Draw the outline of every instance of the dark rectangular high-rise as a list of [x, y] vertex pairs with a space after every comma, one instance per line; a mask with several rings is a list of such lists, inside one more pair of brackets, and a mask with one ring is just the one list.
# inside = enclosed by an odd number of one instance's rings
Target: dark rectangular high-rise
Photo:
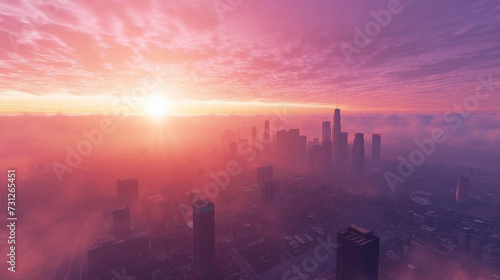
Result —
[[307, 143], [307, 137], [300, 135], [300, 129], [290, 129], [288, 130], [281, 130], [277, 131], [276, 137], [276, 141], [277, 155], [281, 162], [286, 165], [293, 168], [297, 167], [298, 164], [303, 164], [306, 160], [307, 149], [306, 151]]
[[150, 238], [149, 233], [143, 232], [141, 233], [133, 234], [124, 239], [104, 242], [89, 248], [87, 252], [88, 262], [88, 279], [113, 279], [112, 272], [118, 267], [124, 267], [137, 262], [148, 258], [150, 247]]
[[349, 154], [348, 136], [348, 132], [341, 132], [340, 135], [340, 142], [339, 147], [340, 145], [339, 156], [339, 160], [336, 167], [334, 166], [336, 171], [341, 171], [339, 172], [348, 171], [349, 169]]
[[381, 146], [381, 134], [372, 134], [372, 161], [377, 162], [380, 160]]
[[128, 234], [130, 233], [131, 228], [131, 224], [130, 211], [126, 204], [121, 204], [116, 206], [113, 210], [112, 214], [113, 218], [113, 231], [115, 239], [119, 239], [123, 238]]
[[352, 167], [351, 171], [355, 174], [359, 175], [364, 173], [364, 161], [365, 155], [364, 140], [363, 133], [357, 133], [356, 132], [355, 137], [353, 144], [352, 153]]
[[325, 162], [327, 162], [325, 158], [324, 146], [317, 145], [313, 145], [309, 150], [309, 158], [308, 167], [309, 171], [313, 172], [314, 173], [319, 174], [324, 172], [326, 167]]
[[305, 163], [307, 160], [307, 136], [305, 135], [299, 135], [298, 148], [298, 159], [299, 163]]
[[341, 127], [341, 123], [340, 108], [339, 110], [338, 108], [334, 110], [333, 131], [333, 160], [334, 168], [336, 168], [341, 165], [340, 159], [341, 161], [340, 150], [341, 150], [340, 143]]
[[125, 203], [130, 205], [129, 206], [133, 207], [137, 205], [139, 201], [138, 180], [137, 178], [128, 178], [124, 179], [118, 179], [117, 182], [117, 202], [121, 204], [121, 203]]
[[264, 182], [261, 187], [262, 204], [263, 208], [264, 220], [270, 221], [276, 218], [277, 214], [277, 199], [279, 191], [278, 187], [278, 183], [273, 181], [268, 182]]
[[263, 167], [258, 167], [257, 172], [258, 187], [260, 188], [263, 183], [273, 181], [273, 166], [261, 166]]
[[213, 202], [207, 199], [197, 201], [193, 205], [193, 221], [194, 253], [194, 257], [196, 280], [215, 280], [216, 274], [215, 251], [215, 221], [214, 206]]
[[332, 138], [331, 123], [330, 121], [324, 121], [322, 124], [322, 142], [331, 141]]
[[334, 168], [332, 166], [332, 154], [333, 144], [331, 140], [332, 133], [331, 130], [331, 123], [328, 121], [324, 121], [322, 127], [322, 148], [324, 155], [325, 160], [324, 165], [324, 167], [327, 172]]
[[337, 241], [338, 245], [337, 252], [336, 277], [337, 280], [378, 280], [379, 252], [380, 240], [378, 236], [375, 236], [373, 232], [354, 225], [352, 225], [347, 228], [338, 232], [337, 235]]

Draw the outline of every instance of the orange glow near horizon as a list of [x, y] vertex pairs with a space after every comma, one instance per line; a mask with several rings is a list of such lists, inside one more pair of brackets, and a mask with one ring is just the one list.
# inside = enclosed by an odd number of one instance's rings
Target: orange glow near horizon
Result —
[[[0, 114], [8, 115], [21, 114], [66, 114], [70, 115], [91, 114], [136, 115], [141, 115], [155, 117], [163, 117], [167, 115], [247, 115], [265, 115], [280, 112], [284, 114], [330, 114], [337, 105], [333, 104], [274, 102], [254, 101], [199, 100], [180, 100], [168, 99], [161, 95], [156, 94], [143, 100], [128, 100], [115, 96], [108, 95], [94, 96], [74, 96], [66, 94], [56, 94], [43, 96], [23, 96], [9, 95], [0, 97]], [[410, 108], [401, 108], [381, 107], [367, 108], [363, 106], [348, 106], [340, 104], [339, 107], [345, 112], [358, 113], [441, 113], [450, 108], [436, 108], [424, 110], [417, 110]], [[495, 111], [499, 108], [489, 107], [482, 107], [477, 111]]]

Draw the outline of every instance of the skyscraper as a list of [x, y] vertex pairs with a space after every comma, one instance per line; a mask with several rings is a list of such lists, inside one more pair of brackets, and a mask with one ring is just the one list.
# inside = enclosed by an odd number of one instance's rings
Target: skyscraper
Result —
[[263, 139], [262, 143], [264, 148], [264, 152], [267, 153], [271, 152], [270, 151], [270, 130], [269, 121], [267, 120], [265, 120], [264, 127]]
[[352, 167], [351, 171], [355, 174], [363, 174], [364, 170], [364, 156], [365, 158], [364, 140], [363, 133], [356, 133], [353, 145], [352, 152]]
[[469, 178], [460, 176], [458, 180], [456, 191], [456, 201], [458, 205], [463, 206], [468, 206], [469, 200], [469, 195], [470, 189], [469, 182]]
[[299, 163], [305, 163], [307, 160], [307, 136], [305, 135], [299, 135], [298, 148], [298, 159]]
[[372, 134], [372, 161], [376, 162], [380, 160], [381, 144], [381, 134]]
[[334, 168], [332, 168], [332, 150], [333, 146], [331, 139], [332, 134], [331, 129], [331, 124], [329, 121], [325, 121], [324, 123], [323, 121], [322, 132], [322, 147], [324, 155], [325, 160], [324, 165], [324, 167], [327, 172]]
[[339, 157], [339, 161], [336, 168], [337, 171], [348, 171], [349, 169], [349, 153], [348, 136], [348, 132], [341, 132], [340, 135], [340, 142], [339, 147], [340, 145]]
[[195, 272], [197, 280], [215, 280], [216, 269], [215, 256], [215, 223], [214, 206], [213, 202], [207, 199], [197, 201], [193, 205], [193, 221], [194, 243], [194, 252]]
[[324, 121], [322, 125], [322, 142], [331, 141], [332, 134], [331, 127], [331, 122], [329, 121]]
[[308, 170], [316, 174], [320, 174], [324, 172], [325, 170], [326, 165], [324, 164], [328, 161], [325, 158], [325, 154], [324, 150], [325, 146], [317, 145], [313, 145], [309, 150], [309, 155]]
[[258, 167], [257, 171], [258, 187], [260, 188], [263, 183], [273, 181], [273, 166], [261, 166], [263, 167]]
[[225, 129], [224, 132], [223, 137], [223, 141], [222, 146], [223, 144], [223, 149], [227, 151], [227, 150], [231, 151], [233, 148], [233, 154], [234, 152], [234, 147], [231, 146], [236, 146], [237, 141], [238, 137], [237, 138], [237, 133], [233, 131], [230, 129]]
[[88, 279], [109, 279], [113, 277], [112, 272], [116, 267], [124, 267], [137, 262], [137, 261], [147, 259], [150, 248], [149, 234], [145, 232], [133, 234], [124, 239], [111, 241], [109, 240], [89, 248], [87, 252], [88, 262]]
[[379, 255], [379, 248], [380, 240], [378, 236], [375, 236], [373, 232], [354, 225], [352, 225], [347, 228], [338, 232], [337, 235], [337, 244], [338, 242], [337, 255], [336, 278], [338, 280], [378, 280]]
[[471, 241], [472, 228], [470, 227], [463, 227], [458, 231], [457, 236], [457, 248], [459, 252], [465, 253], [469, 253], [470, 249]]
[[340, 158], [340, 141], [341, 127], [341, 123], [340, 108], [339, 110], [338, 108], [334, 110], [333, 131], [333, 160], [334, 168], [336, 168], [341, 165]]
[[281, 130], [277, 131], [276, 145], [278, 158], [286, 165], [291, 168], [295, 168], [299, 164], [304, 163], [306, 160], [307, 149], [306, 151], [307, 144], [307, 140], [306, 136], [300, 136], [300, 129], [291, 129], [287, 130]]
[[277, 199], [279, 190], [278, 189], [278, 183], [273, 181], [268, 182], [264, 182], [261, 186], [262, 201], [264, 218], [268, 221], [273, 220], [277, 215]]
[[119, 204], [114, 208], [112, 213], [113, 221], [113, 231], [115, 239], [119, 239], [123, 238], [128, 234], [130, 233], [131, 225], [130, 215], [130, 211], [127, 206], [126, 204]]

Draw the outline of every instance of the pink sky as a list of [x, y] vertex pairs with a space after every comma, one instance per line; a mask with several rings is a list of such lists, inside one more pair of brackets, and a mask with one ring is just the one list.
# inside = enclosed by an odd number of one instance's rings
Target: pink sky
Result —
[[[142, 0], [138, 1], [52, 0], [31, 1], [9, 0], [0, 3], [0, 91], [0, 113], [34, 112], [107, 113], [115, 111], [118, 102], [129, 103], [131, 113], [141, 113], [142, 100], [152, 95], [161, 95], [167, 100], [173, 113], [270, 113], [274, 107], [288, 106], [292, 113], [329, 113], [338, 99], [343, 109], [355, 111], [432, 111], [440, 113], [464, 101], [481, 83], [477, 77], [491, 75], [493, 83], [500, 80], [500, 3], [496, 1], [379, 1], [308, 1], [218, 0], [212, 1], [190, 0]], [[366, 32], [365, 27], [375, 20], [373, 15], [389, 10], [390, 5], [397, 10], [375, 36], [356, 53], [346, 56], [342, 44], [356, 47], [356, 29]], [[481, 102], [476, 110], [493, 112], [500, 110], [500, 100], [496, 94]]]

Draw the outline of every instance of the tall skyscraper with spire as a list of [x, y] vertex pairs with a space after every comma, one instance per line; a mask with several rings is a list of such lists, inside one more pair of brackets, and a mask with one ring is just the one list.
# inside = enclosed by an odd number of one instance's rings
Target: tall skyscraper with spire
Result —
[[340, 109], [336, 108], [334, 112], [333, 127], [333, 161], [334, 167], [336, 170], [340, 170], [340, 166], [342, 165], [341, 160], [341, 154], [340, 150], [341, 150], [340, 140], [341, 130], [341, 122]]
[[322, 149], [324, 154], [325, 160], [325, 169], [327, 173], [332, 171], [332, 145], [331, 136], [332, 138], [331, 122], [329, 121], [324, 121], [322, 127]]

